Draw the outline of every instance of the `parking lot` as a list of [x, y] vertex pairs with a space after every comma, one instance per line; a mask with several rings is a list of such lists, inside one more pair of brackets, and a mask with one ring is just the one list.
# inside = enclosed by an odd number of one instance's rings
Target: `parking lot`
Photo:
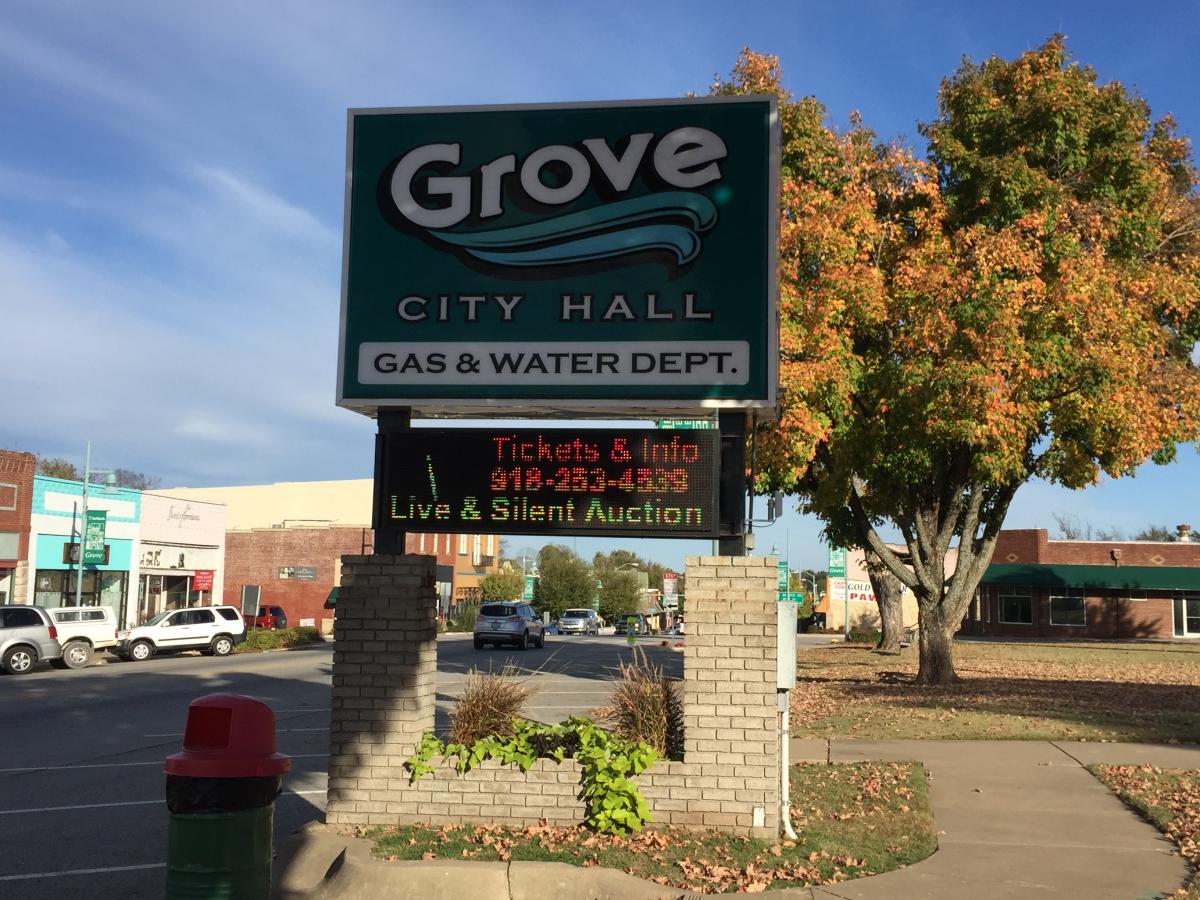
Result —
[[[276, 840], [308, 822], [321, 819], [324, 805], [332, 646], [322, 645], [308, 650], [214, 658], [188, 654], [136, 663], [113, 662], [67, 672], [41, 667], [30, 675], [0, 677], [0, 828], [0, 897], [49, 898], [161, 897], [163, 883], [168, 815], [164, 800], [163, 758], [180, 749], [188, 702], [213, 691], [245, 694], [268, 702], [277, 716], [278, 749], [292, 757], [292, 768], [275, 809]], [[608, 695], [607, 681], [630, 652], [623, 637], [550, 637], [544, 650], [474, 650], [469, 636], [447, 635], [439, 641], [438, 720], [442, 724], [471, 667], [499, 671], [509, 665], [534, 691], [525, 714], [543, 721], [557, 721], [604, 704]], [[672, 675], [682, 674], [682, 655], [660, 647], [658, 639], [644, 638], [639, 643]]]

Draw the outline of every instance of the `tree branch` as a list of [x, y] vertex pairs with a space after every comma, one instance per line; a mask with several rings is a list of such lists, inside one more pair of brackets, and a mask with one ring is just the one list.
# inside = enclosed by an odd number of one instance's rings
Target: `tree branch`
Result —
[[850, 509], [863, 540], [878, 556], [885, 566], [907, 587], [914, 589], [919, 586], [918, 578], [896, 555], [879, 536], [866, 513], [860, 493], [862, 482], [859, 477], [853, 475], [849, 503]]

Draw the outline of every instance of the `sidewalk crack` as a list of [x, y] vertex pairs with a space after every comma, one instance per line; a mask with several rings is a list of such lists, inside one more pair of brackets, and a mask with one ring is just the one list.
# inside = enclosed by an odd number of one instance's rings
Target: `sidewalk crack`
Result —
[[1052, 741], [1047, 742], [1069, 758], [1082, 768], [1086, 769], [1087, 765], [1067, 750], [1057, 742], [1052, 740]]

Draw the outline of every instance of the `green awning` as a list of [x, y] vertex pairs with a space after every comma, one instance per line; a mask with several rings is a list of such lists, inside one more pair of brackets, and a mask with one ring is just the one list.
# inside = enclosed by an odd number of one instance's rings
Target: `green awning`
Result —
[[988, 567], [981, 581], [981, 585], [1026, 585], [1036, 587], [1088, 587], [1121, 590], [1200, 590], [1200, 567], [1177, 567], [1051, 564], [1043, 565], [1021, 564], [993, 564]]
[[324, 608], [329, 609], [334, 609], [337, 601], [339, 589], [336, 585], [330, 591], [324, 604]]

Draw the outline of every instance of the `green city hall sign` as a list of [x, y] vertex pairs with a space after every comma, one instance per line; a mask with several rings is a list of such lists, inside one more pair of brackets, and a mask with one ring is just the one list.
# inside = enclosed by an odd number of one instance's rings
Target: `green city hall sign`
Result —
[[779, 129], [775, 98], [752, 96], [563, 105], [351, 110], [348, 119], [348, 151], [338, 403], [370, 415], [382, 407], [411, 407], [414, 414], [473, 416], [636, 411], [649, 417], [697, 415], [721, 408], [773, 410], [776, 402], [778, 335], [776, 268]]

